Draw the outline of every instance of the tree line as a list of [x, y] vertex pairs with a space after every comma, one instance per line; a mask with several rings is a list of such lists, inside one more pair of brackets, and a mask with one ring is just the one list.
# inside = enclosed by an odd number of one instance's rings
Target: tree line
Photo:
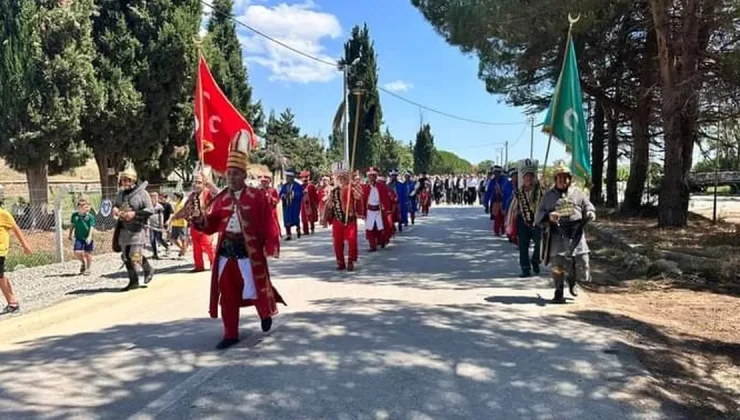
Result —
[[[120, 1], [116, 0], [0, 0], [0, 154], [12, 168], [26, 174], [32, 203], [48, 203], [48, 177], [83, 165], [92, 157], [98, 165], [103, 192], [107, 197], [117, 190], [117, 174], [131, 161], [142, 178], [159, 185], [173, 172], [188, 180], [197, 160], [193, 139], [194, 124], [193, 101], [198, 54], [203, 53], [219, 86], [264, 140], [254, 155], [255, 161], [276, 169], [290, 166], [327, 173], [331, 162], [343, 157], [343, 124], [335, 123], [326, 148], [320, 138], [302, 134], [290, 109], [265, 115], [261, 102], [254, 98], [232, 14], [233, 0], [214, 0], [206, 34], [198, 46], [194, 40], [199, 39], [202, 5], [199, 0]], [[360, 112], [355, 113], [358, 97], [349, 92], [349, 133], [358, 132], [355, 167], [377, 166], [384, 171], [397, 168], [432, 171], [465, 166], [458, 157], [436, 151], [429, 126], [422, 127], [414, 145], [395, 138], [387, 127], [382, 131], [383, 118], [378, 89], [377, 56], [367, 25], [354, 27], [344, 47], [343, 62], [357, 62], [349, 73], [349, 87], [363, 87]]]
[[735, 125], [740, 109], [740, 5], [736, 0], [584, 0], [544, 1], [495, 0], [473, 1], [439, 0], [411, 0], [446, 41], [468, 53], [475, 53], [480, 60], [479, 75], [489, 92], [502, 95], [509, 104], [525, 107], [532, 114], [540, 112], [547, 107], [560, 71], [568, 28], [568, 14], [581, 16], [572, 29], [590, 124], [593, 173], [592, 201], [615, 207], [617, 203], [616, 180], [619, 157], [629, 158], [630, 168], [622, 211], [639, 211], [652, 161], [663, 161], [659, 191], [659, 226], [686, 226], [689, 200], [689, 173], [692, 168], [694, 145], [710, 146], [731, 161], [740, 156], [738, 131], [712, 130], [717, 126]]

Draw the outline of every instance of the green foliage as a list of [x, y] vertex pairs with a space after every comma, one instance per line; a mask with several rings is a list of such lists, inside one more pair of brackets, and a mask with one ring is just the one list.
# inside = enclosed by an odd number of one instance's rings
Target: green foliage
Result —
[[495, 162], [492, 160], [484, 160], [479, 163], [478, 163], [477, 167], [478, 173], [487, 174], [491, 167], [495, 165]]
[[435, 151], [432, 167], [428, 172], [435, 174], [470, 174], [473, 170], [473, 165], [468, 161], [459, 157], [455, 153], [447, 151]]
[[[91, 93], [95, 100], [88, 103], [83, 119], [83, 128], [82, 135], [85, 142], [92, 150], [102, 169], [100, 174], [102, 188], [109, 195], [116, 190], [118, 172], [123, 169], [125, 155], [128, 149], [137, 143], [141, 115], [144, 110], [143, 98], [136, 85], [137, 75], [147, 68], [144, 46], [136, 36], [133, 25], [136, 24], [139, 14], [129, 7], [116, 0], [97, 0], [97, 13], [93, 15], [92, 35], [95, 45], [95, 54], [93, 58], [96, 80]], [[113, 174], [107, 174], [107, 168], [113, 168]]]
[[193, 114], [193, 104], [197, 51], [193, 41], [199, 32], [201, 6], [199, 0], [162, 0], [155, 2], [147, 2], [135, 11], [139, 19], [132, 26], [137, 38], [142, 45], [146, 66], [136, 76], [137, 87], [143, 98], [144, 110], [137, 127], [136, 143], [129, 148], [128, 155], [134, 163], [141, 177], [153, 183], [160, 183], [176, 166], [180, 148], [192, 141], [194, 123]]
[[361, 85], [363, 93], [360, 99], [360, 111], [357, 113], [357, 96], [349, 92], [349, 119], [350, 161], [352, 158], [355, 124], [358, 124], [354, 168], [364, 168], [377, 165], [379, 161], [381, 144], [380, 127], [382, 120], [382, 112], [378, 90], [377, 59], [373, 43], [370, 38], [368, 28], [365, 24], [362, 28], [355, 26], [352, 31], [351, 37], [344, 45], [344, 57], [341, 63], [351, 63], [359, 56], [359, 61], [352, 68], [348, 76], [348, 86], [352, 89]]
[[290, 108], [286, 108], [277, 119], [273, 110], [270, 113], [265, 130], [265, 143], [266, 147], [278, 151], [287, 160], [287, 164], [292, 166], [297, 162], [298, 152], [298, 140], [300, 136], [300, 129], [295, 122], [295, 117]]
[[224, 93], [234, 105], [250, 123], [257, 134], [262, 131], [264, 123], [264, 117], [261, 102], [252, 103], [252, 89], [248, 82], [248, 72], [243, 62], [241, 45], [237, 36], [235, 21], [231, 20], [233, 4], [233, 0], [213, 0], [212, 5], [213, 9], [207, 26], [208, 34], [205, 40], [204, 52], [213, 76]]
[[[90, 155], [78, 139], [81, 128], [80, 120], [94, 83], [94, 73], [92, 63], [93, 47], [91, 33], [92, 0], [81, 0], [73, 2], [39, 2], [36, 11], [29, 3], [1, 4], [4, 36], [13, 41], [6, 48], [11, 54], [7, 59], [3, 57], [3, 80], [19, 82], [15, 87], [3, 82], [1, 94], [10, 106], [9, 114], [2, 125], [3, 155], [13, 169], [26, 172], [32, 192], [30, 201], [44, 204], [47, 199], [47, 173], [56, 174], [84, 163]], [[7, 99], [8, 94], [17, 97]]]
[[434, 139], [431, 132], [431, 128], [429, 124], [425, 124], [420, 129], [416, 136], [416, 140], [413, 151], [414, 163], [414, 172], [418, 174], [424, 172], [430, 172], [433, 166], [435, 153]]
[[413, 169], [413, 155], [402, 141], [395, 139], [387, 127], [385, 133], [381, 136], [380, 143], [381, 147], [380, 152], [380, 157], [378, 167], [382, 173], [387, 173], [394, 168], [400, 171]]
[[329, 137], [329, 148], [327, 151], [327, 157], [330, 162], [341, 161], [343, 160], [344, 154], [343, 150], [344, 144], [344, 140], [341, 131], [335, 130]]
[[292, 164], [298, 171], [303, 170], [310, 170], [315, 180], [323, 174], [329, 173], [330, 169], [326, 154], [320, 139], [316, 137], [307, 136], [303, 136], [296, 140], [296, 152]]

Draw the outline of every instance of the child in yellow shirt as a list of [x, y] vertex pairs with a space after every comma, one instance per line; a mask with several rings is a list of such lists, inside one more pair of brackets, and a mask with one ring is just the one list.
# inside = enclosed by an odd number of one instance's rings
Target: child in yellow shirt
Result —
[[[19, 302], [13, 292], [13, 289], [9, 279], [5, 275], [5, 261], [9, 251], [10, 245], [10, 237], [8, 230], [13, 232], [21, 244], [25, 253], [30, 254], [31, 250], [22, 232], [15, 222], [14, 218], [9, 212], [4, 209], [0, 208], [0, 288], [8, 304], [1, 313], [12, 313], [18, 311], [20, 308]], [[0, 207], [3, 203], [4, 199], [2, 191], [0, 189]]]

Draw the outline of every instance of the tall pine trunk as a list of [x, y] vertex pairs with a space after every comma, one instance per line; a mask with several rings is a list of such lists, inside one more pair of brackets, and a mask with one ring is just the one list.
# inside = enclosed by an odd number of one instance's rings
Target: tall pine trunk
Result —
[[123, 155], [119, 153], [110, 153], [103, 150], [95, 150], [94, 155], [99, 172], [102, 195], [103, 199], [112, 199], [118, 191], [118, 173], [123, 169], [124, 165]]
[[649, 123], [650, 114], [643, 102], [637, 105], [637, 111], [632, 119], [632, 138], [633, 136], [631, 155], [630, 171], [624, 196], [624, 201], [622, 205], [622, 211], [626, 213], [633, 213], [639, 211], [642, 206], [642, 200], [649, 167], [649, 146], [650, 142]]
[[618, 170], [618, 136], [617, 132], [619, 115], [617, 111], [613, 110], [608, 117], [607, 121], [608, 131], [608, 142], [607, 147], [608, 149], [606, 183], [606, 206], [610, 208], [618, 208], [618, 202], [617, 180]]
[[592, 140], [592, 187], [590, 193], [590, 198], [591, 202], [597, 205], [602, 205], [604, 201], [603, 198], [603, 183], [604, 161], [605, 136], [604, 125], [605, 120], [604, 109], [600, 102], [596, 100], [593, 117]]
[[29, 210], [30, 228], [33, 229], [52, 230], [53, 226], [53, 217], [49, 218], [47, 213], [49, 193], [48, 192], [48, 166], [45, 161], [33, 166], [26, 167], [26, 176], [28, 185], [30, 202]]

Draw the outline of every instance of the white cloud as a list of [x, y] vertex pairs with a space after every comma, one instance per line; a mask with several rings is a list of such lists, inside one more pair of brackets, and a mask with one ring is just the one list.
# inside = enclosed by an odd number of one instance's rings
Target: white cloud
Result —
[[[329, 39], [338, 39], [342, 34], [342, 28], [336, 16], [329, 13], [319, 12], [315, 3], [311, 0], [298, 4], [281, 3], [276, 6], [268, 7], [245, 0], [239, 3], [246, 6], [241, 14], [237, 16], [238, 20], [296, 49], [329, 62], [333, 62], [337, 59], [328, 55], [322, 41]], [[305, 83], [330, 81], [339, 75], [336, 68], [300, 55], [288, 49], [257, 35], [245, 28], [237, 25], [239, 36], [247, 62], [263, 66], [269, 69], [271, 73], [270, 80]]]
[[395, 80], [384, 85], [384, 88], [392, 92], [404, 92], [414, 87], [414, 85], [400, 80]]

